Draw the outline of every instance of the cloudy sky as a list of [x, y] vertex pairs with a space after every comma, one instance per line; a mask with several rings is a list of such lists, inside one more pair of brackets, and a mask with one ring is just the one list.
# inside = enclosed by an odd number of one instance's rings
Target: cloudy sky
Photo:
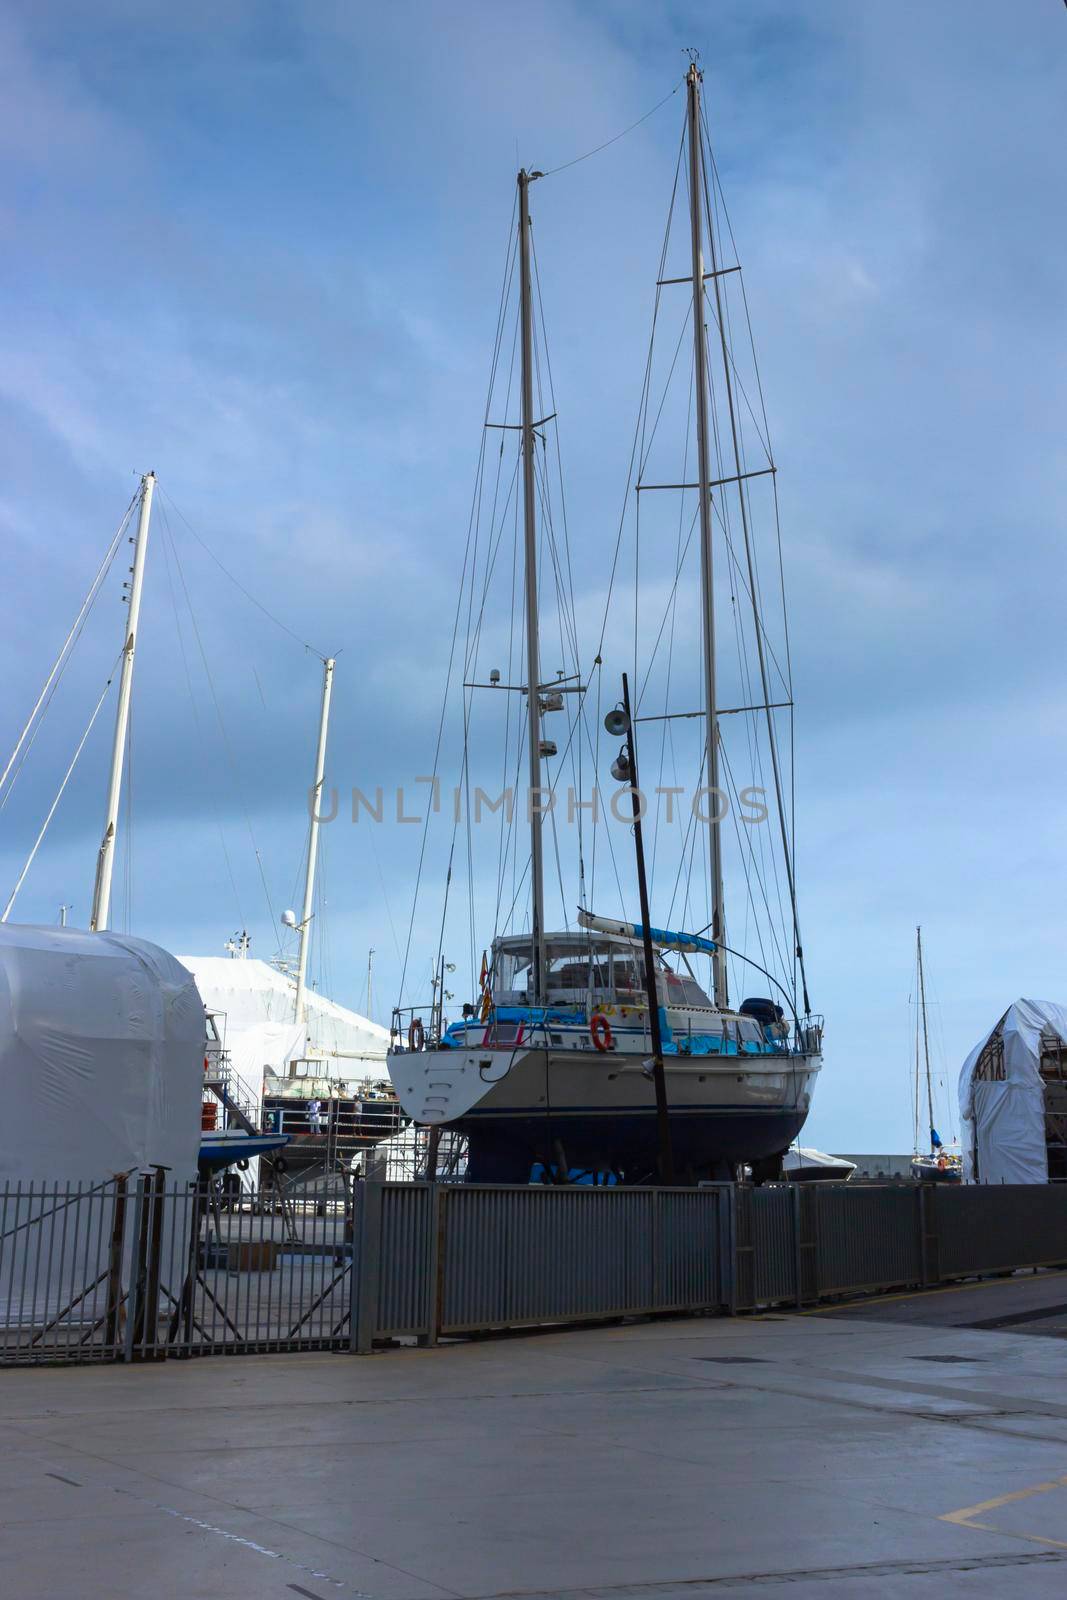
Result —
[[[133, 715], [132, 849], [124, 820], [113, 920], [177, 950], [213, 953], [242, 925], [263, 957], [278, 946], [272, 919], [296, 898], [321, 669], [314, 651], [339, 653], [329, 776], [342, 790], [411, 781], [431, 760], [474, 477], [517, 162], [550, 169], [610, 138], [670, 93], [690, 45], [701, 50], [709, 119], [743, 264], [779, 471], [798, 705], [798, 870], [812, 1000], [827, 1015], [827, 1063], [808, 1133], [823, 1147], [856, 1151], [909, 1149], [914, 926], [924, 925], [937, 1047], [950, 1071], [1017, 995], [1064, 1000], [1064, 505], [1064, 125], [1067, 14], [1059, 0], [904, 0], [891, 7], [832, 0], [579, 4], [273, 4], [9, 3], [0, 22], [0, 308], [0, 521], [5, 559], [1, 746], [10, 749], [142, 471], [159, 473]], [[682, 109], [679, 95], [622, 140], [535, 190], [537, 243], [563, 445], [579, 614], [615, 538]], [[421, 835], [416, 828], [327, 828], [319, 979], [338, 1000], [364, 1004], [368, 948], [376, 949], [374, 1011], [384, 1020], [397, 993]], [[0, 878], [6, 899], [119, 647], [123, 623], [115, 568], [0, 821]], [[20, 921], [86, 920], [101, 820], [111, 707], [96, 727], [15, 910]], [[426, 972], [437, 940], [433, 895], [415, 917], [411, 963]], [[256, 608], [211, 559], [205, 544], [272, 616]], [[444, 858], [431, 841], [427, 882], [440, 885]]]

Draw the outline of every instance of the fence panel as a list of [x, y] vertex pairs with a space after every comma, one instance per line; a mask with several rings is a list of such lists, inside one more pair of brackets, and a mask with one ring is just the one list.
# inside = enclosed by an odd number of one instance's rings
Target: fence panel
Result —
[[619, 1189], [459, 1186], [442, 1189], [440, 1332], [453, 1332], [558, 1320], [575, 1320], [637, 1313], [654, 1309], [654, 1266], [651, 1246], [654, 1198], [651, 1190]]
[[838, 1186], [830, 1183], [815, 1185], [817, 1257], [817, 1290], [818, 1296], [917, 1284], [923, 1281], [919, 1186]]
[[135, 1309], [126, 1326], [125, 1356], [132, 1360], [201, 1355], [347, 1348], [353, 1250], [352, 1206], [346, 1190], [335, 1183], [301, 1186], [295, 1199], [274, 1188], [220, 1195], [216, 1189], [166, 1186], [147, 1178], [139, 1198], [140, 1217], [135, 1227], [132, 1299]]
[[435, 1204], [435, 1186], [428, 1183], [400, 1183], [382, 1185], [378, 1278], [374, 1333], [378, 1337], [410, 1335], [427, 1336], [431, 1333], [435, 1290], [434, 1273], [437, 1218]]
[[124, 1245], [129, 1194], [125, 1175], [103, 1183], [7, 1184], [0, 1192], [0, 1365], [64, 1361], [86, 1362], [114, 1360], [120, 1352], [126, 1284]]
[[797, 1246], [794, 1190], [792, 1186], [781, 1185], [738, 1191], [738, 1202], [749, 1204], [751, 1215], [751, 1236], [754, 1255], [753, 1292], [755, 1305], [797, 1299]]
[[931, 1186], [930, 1200], [933, 1204], [938, 1244], [938, 1274], [941, 1280], [983, 1272], [1007, 1270], [1018, 1267], [1067, 1264], [1067, 1188], [1061, 1185], [947, 1186]]
[[718, 1189], [695, 1190], [663, 1190], [654, 1197], [657, 1212], [655, 1306], [656, 1311], [707, 1309], [723, 1305], [728, 1299], [721, 1255], [722, 1209], [728, 1202], [728, 1196]]

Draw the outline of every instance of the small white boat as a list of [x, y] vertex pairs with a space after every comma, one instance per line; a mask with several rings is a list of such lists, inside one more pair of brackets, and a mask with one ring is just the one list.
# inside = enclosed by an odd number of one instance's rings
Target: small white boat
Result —
[[857, 1169], [856, 1164], [842, 1157], [835, 1157], [811, 1147], [796, 1147], [788, 1150], [782, 1160], [783, 1176], [791, 1182], [837, 1181], [848, 1182]]

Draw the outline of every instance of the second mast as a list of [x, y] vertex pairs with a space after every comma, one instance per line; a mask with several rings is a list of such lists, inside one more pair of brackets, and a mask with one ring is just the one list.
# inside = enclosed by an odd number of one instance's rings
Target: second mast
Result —
[[545, 990], [542, 791], [541, 786], [540, 676], [539, 653], [535, 457], [535, 423], [533, 407], [533, 320], [530, 245], [529, 184], [542, 174], [523, 170], [518, 173], [521, 340], [521, 418], [525, 575], [529, 757], [529, 790], [527, 806], [531, 830], [531, 926], [532, 950], [530, 1003], [536, 1007], [545, 1004]]

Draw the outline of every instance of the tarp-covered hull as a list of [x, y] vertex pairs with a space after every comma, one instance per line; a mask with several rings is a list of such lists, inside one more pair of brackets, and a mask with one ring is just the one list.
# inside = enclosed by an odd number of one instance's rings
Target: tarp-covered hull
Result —
[[1045, 1121], [1045, 1091], [1040, 1069], [1043, 1033], [1067, 1042], [1067, 1006], [1054, 1002], [1022, 998], [1014, 1002], [987, 1037], [969, 1054], [958, 1082], [963, 1135], [963, 1181], [990, 1184], [1046, 1183], [1049, 1179]]

